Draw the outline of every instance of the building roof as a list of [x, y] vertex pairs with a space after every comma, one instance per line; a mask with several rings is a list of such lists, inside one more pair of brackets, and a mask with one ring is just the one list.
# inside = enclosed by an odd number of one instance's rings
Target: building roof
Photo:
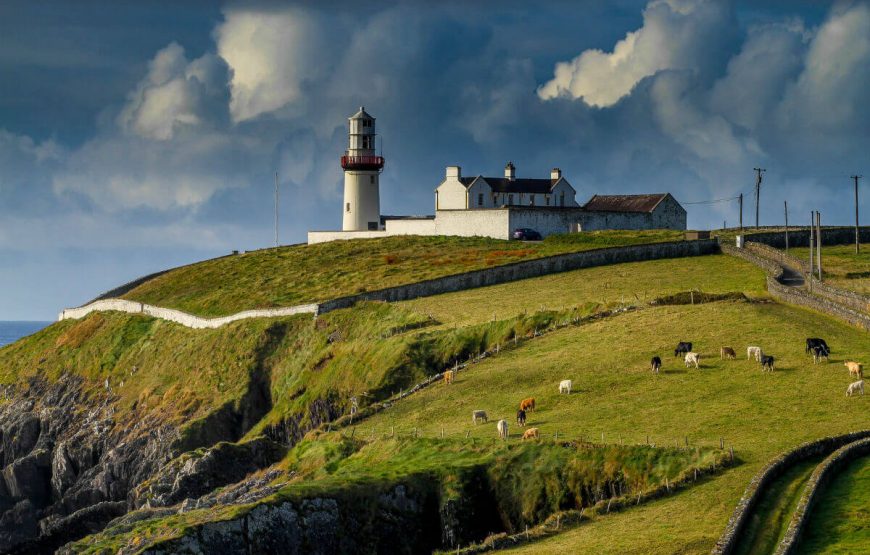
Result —
[[583, 207], [586, 211], [651, 213], [670, 193], [659, 193], [657, 194], [617, 195], [594, 195]]
[[459, 178], [461, 183], [468, 188], [476, 179], [481, 179], [485, 181], [494, 193], [515, 193], [538, 194], [548, 194], [559, 180], [522, 178], [510, 179], [502, 177], [487, 177], [479, 176], [477, 177], [463, 177]]
[[372, 119], [376, 119], [365, 111], [364, 107], [360, 107], [357, 113], [356, 113], [349, 118], [347, 119], [361, 119], [365, 118]]

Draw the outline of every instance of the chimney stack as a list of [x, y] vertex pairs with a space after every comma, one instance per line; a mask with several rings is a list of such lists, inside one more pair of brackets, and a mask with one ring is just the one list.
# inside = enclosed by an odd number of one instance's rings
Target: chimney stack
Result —
[[509, 179], [510, 180], [514, 180], [515, 178], [515, 167], [512, 162], [508, 162], [508, 163], [505, 168], [505, 178]]
[[557, 167], [554, 167], [551, 171], [551, 181], [555, 181], [561, 178], [561, 169]]
[[446, 166], [446, 178], [457, 178], [455, 179], [461, 178], [461, 166]]

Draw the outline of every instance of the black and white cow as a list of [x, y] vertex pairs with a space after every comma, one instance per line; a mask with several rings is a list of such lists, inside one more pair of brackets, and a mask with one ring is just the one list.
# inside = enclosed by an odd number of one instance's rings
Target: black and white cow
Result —
[[674, 352], [674, 356], [677, 357], [683, 355], [692, 351], [692, 342], [679, 342]]

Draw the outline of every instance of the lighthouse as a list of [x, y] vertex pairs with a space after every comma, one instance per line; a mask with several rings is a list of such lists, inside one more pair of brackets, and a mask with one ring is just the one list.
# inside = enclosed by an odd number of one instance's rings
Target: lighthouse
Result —
[[379, 177], [384, 165], [384, 158], [375, 154], [375, 119], [361, 106], [358, 112], [349, 118], [349, 138], [348, 147], [341, 159], [341, 165], [344, 171], [343, 231], [379, 230], [380, 226]]

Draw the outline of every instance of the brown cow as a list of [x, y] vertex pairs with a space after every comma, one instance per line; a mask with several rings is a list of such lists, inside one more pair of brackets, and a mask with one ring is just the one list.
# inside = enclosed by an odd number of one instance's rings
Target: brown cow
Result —
[[720, 359], [726, 359], [732, 360], [736, 358], [736, 354], [732, 347], [728, 346], [724, 346], [720, 348]]
[[847, 361], [843, 363], [847, 368], [849, 370], [850, 376], [854, 374], [860, 380], [863, 376], [863, 371], [862, 364], [857, 362]]
[[535, 411], [535, 398], [528, 398], [523, 400], [522, 400], [520, 404], [519, 409], [523, 411]]
[[444, 372], [444, 380], [445, 384], [451, 384], [454, 382], [455, 378], [455, 373], [453, 370], [449, 370]]
[[528, 439], [538, 439], [539, 437], [539, 432], [538, 428], [528, 428], [523, 434], [522, 438], [523, 440]]

